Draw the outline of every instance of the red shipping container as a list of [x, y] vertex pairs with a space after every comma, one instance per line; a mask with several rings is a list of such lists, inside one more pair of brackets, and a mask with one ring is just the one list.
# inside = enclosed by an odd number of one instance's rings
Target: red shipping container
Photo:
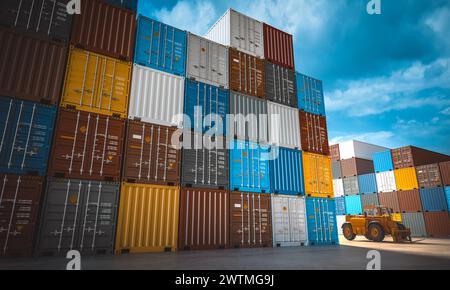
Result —
[[301, 111], [299, 112], [300, 119], [301, 143], [302, 150], [309, 152], [328, 156], [330, 152], [329, 153], [328, 135], [326, 119], [325, 117]]
[[427, 233], [428, 236], [438, 238], [450, 238], [450, 218], [448, 212], [425, 212], [424, 217]]
[[450, 161], [446, 162], [443, 162], [439, 164], [440, 169], [441, 179], [443, 186], [450, 186]]
[[395, 169], [398, 169], [423, 165], [441, 162], [450, 161], [450, 156], [443, 154], [412, 146], [408, 146], [404, 147], [398, 148], [391, 150], [392, 158]]
[[295, 69], [294, 62], [294, 58], [293, 37], [289, 34], [264, 23], [263, 27], [264, 33], [264, 44], [265, 58], [271, 62], [284, 67], [291, 69]]
[[407, 190], [405, 191], [398, 191], [397, 194], [399, 202], [400, 211], [403, 213], [408, 213], [421, 212], [422, 210], [422, 205], [419, 190]]
[[398, 192], [394, 192], [382, 192], [378, 193], [378, 197], [380, 205], [390, 208], [392, 208], [395, 213], [399, 213], [401, 212], [400, 210], [398, 196]]

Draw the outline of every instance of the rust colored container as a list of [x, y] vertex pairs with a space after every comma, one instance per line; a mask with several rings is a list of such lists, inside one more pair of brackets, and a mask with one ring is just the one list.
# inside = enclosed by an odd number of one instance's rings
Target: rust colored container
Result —
[[229, 55], [230, 75], [229, 79], [230, 89], [234, 91], [253, 96], [264, 98], [265, 94], [265, 64], [263, 60], [232, 48], [229, 48]]
[[38, 38], [33, 37], [0, 27], [0, 95], [5, 96], [18, 98], [48, 104], [57, 105], [61, 93], [65, 71], [68, 46], [58, 42], [51, 42]]
[[125, 145], [125, 153], [123, 175], [123, 180], [129, 183], [146, 183], [166, 185], [170, 186], [179, 185], [180, 179], [180, 159], [181, 151], [175, 148], [172, 144], [172, 136], [176, 128], [129, 120], [127, 124], [127, 135]]
[[439, 163], [440, 170], [441, 176], [442, 185], [445, 186], [450, 186], [450, 161], [446, 162]]
[[402, 148], [392, 149], [391, 151], [394, 167], [396, 169], [418, 166], [435, 163], [441, 162], [450, 161], [450, 156], [431, 151], [413, 146], [400, 147]]
[[74, 19], [71, 42], [76, 47], [88, 50], [101, 54], [127, 61], [133, 61], [136, 26], [136, 15], [133, 11], [113, 6], [99, 0], [83, 0], [81, 4], [81, 14], [76, 16]]
[[42, 177], [28, 176], [8, 175], [0, 174], [1, 193], [0, 200], [0, 256], [31, 256], [33, 247], [33, 243], [35, 236], [41, 193], [44, 181]]
[[398, 192], [393, 191], [395, 192], [382, 192], [378, 193], [378, 197], [380, 205], [390, 208], [392, 208], [395, 213], [401, 213], [399, 205]]
[[334, 144], [336, 145], [330, 145], [330, 153], [332, 161], [339, 161], [341, 159], [340, 157], [339, 144]]
[[345, 177], [350, 177], [358, 175], [363, 175], [365, 174], [374, 173], [374, 168], [373, 161], [371, 160], [362, 159], [358, 158], [353, 158], [349, 159], [341, 160], [342, 176]]
[[300, 119], [301, 141], [301, 148], [305, 151], [323, 155], [330, 155], [328, 140], [328, 135], [326, 119], [327, 118], [317, 115], [300, 111]]
[[264, 37], [264, 45], [265, 59], [267, 59], [271, 62], [290, 69], [294, 69], [294, 55], [293, 40], [293, 36], [287, 33], [273, 27], [264, 23], [263, 25]]
[[405, 213], [421, 212], [422, 210], [422, 205], [419, 190], [407, 190], [405, 191], [398, 191], [397, 194], [399, 203], [400, 211], [400, 212]]
[[229, 247], [229, 192], [224, 190], [206, 189], [199, 189], [185, 188], [181, 190], [179, 221], [178, 249], [183, 250], [223, 249]]
[[51, 159], [49, 165], [48, 175], [54, 177], [76, 179], [85, 179], [103, 181], [119, 181], [125, 128], [125, 123], [121, 120], [114, 119], [108, 116], [101, 115], [80, 111], [72, 111], [61, 108], [57, 121]]
[[440, 173], [439, 164], [435, 163], [436, 164], [432, 164], [420, 166], [416, 167], [416, 172], [418, 183], [420, 188], [429, 188], [442, 186], [442, 183]]
[[425, 212], [424, 215], [425, 224], [428, 236], [432, 237], [441, 238], [449, 238], [450, 234], [450, 220], [448, 212]]
[[235, 248], [246, 247], [272, 247], [272, 233], [271, 210], [271, 199], [269, 194], [262, 194], [238, 192], [232, 192], [230, 199], [230, 224], [231, 228], [230, 237], [230, 246]]

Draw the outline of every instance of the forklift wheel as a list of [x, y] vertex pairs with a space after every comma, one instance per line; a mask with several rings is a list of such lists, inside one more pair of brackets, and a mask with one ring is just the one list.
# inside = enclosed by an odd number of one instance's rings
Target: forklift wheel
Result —
[[353, 232], [353, 230], [351, 224], [347, 223], [342, 226], [343, 232], [344, 237], [348, 240], [351, 241], [355, 239], [356, 237], [356, 236]]

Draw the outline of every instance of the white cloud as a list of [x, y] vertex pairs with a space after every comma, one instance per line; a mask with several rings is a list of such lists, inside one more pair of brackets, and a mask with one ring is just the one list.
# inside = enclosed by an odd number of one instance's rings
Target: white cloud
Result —
[[409, 134], [413, 133], [417, 137], [426, 137], [428, 136], [433, 137], [439, 135], [440, 132], [447, 129], [450, 125], [450, 120], [447, 119], [443, 120], [436, 116], [428, 120], [423, 121], [419, 121], [415, 119], [406, 120], [404, 119], [398, 118], [396, 123], [394, 124], [393, 129], [397, 130], [401, 134]]
[[447, 45], [448, 49], [450, 45], [450, 39], [448, 36], [448, 32], [450, 29], [450, 10], [447, 6], [436, 10], [426, 17], [425, 21], [425, 25], [430, 28], [443, 43]]
[[390, 131], [378, 131], [374, 132], [360, 133], [337, 136], [333, 138], [330, 139], [330, 144], [336, 144], [346, 142], [344, 141], [356, 140], [382, 146], [387, 146], [386, 144], [392, 143], [392, 137], [394, 137], [394, 133]]
[[446, 108], [439, 113], [445, 115], [450, 115], [450, 107], [448, 107]]

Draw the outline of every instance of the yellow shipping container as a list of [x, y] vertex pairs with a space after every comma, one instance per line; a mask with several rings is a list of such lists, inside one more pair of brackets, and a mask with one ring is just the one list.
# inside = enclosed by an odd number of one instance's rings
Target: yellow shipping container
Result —
[[409, 167], [411, 168], [395, 169], [394, 172], [397, 190], [409, 190], [418, 189], [418, 182], [415, 168], [413, 167]]
[[305, 187], [305, 191], [307, 196], [328, 198], [334, 198], [332, 179], [331, 158], [328, 156], [321, 155], [303, 152], [303, 167]]
[[69, 55], [62, 98], [61, 99], [61, 106], [96, 113], [123, 118], [127, 118], [132, 70], [132, 63], [126, 62], [73, 47], [71, 46]]
[[172, 186], [163, 186], [144, 184], [122, 183], [116, 238], [115, 252], [118, 254], [127, 252], [134, 253], [176, 251], [177, 247], [180, 188]]

